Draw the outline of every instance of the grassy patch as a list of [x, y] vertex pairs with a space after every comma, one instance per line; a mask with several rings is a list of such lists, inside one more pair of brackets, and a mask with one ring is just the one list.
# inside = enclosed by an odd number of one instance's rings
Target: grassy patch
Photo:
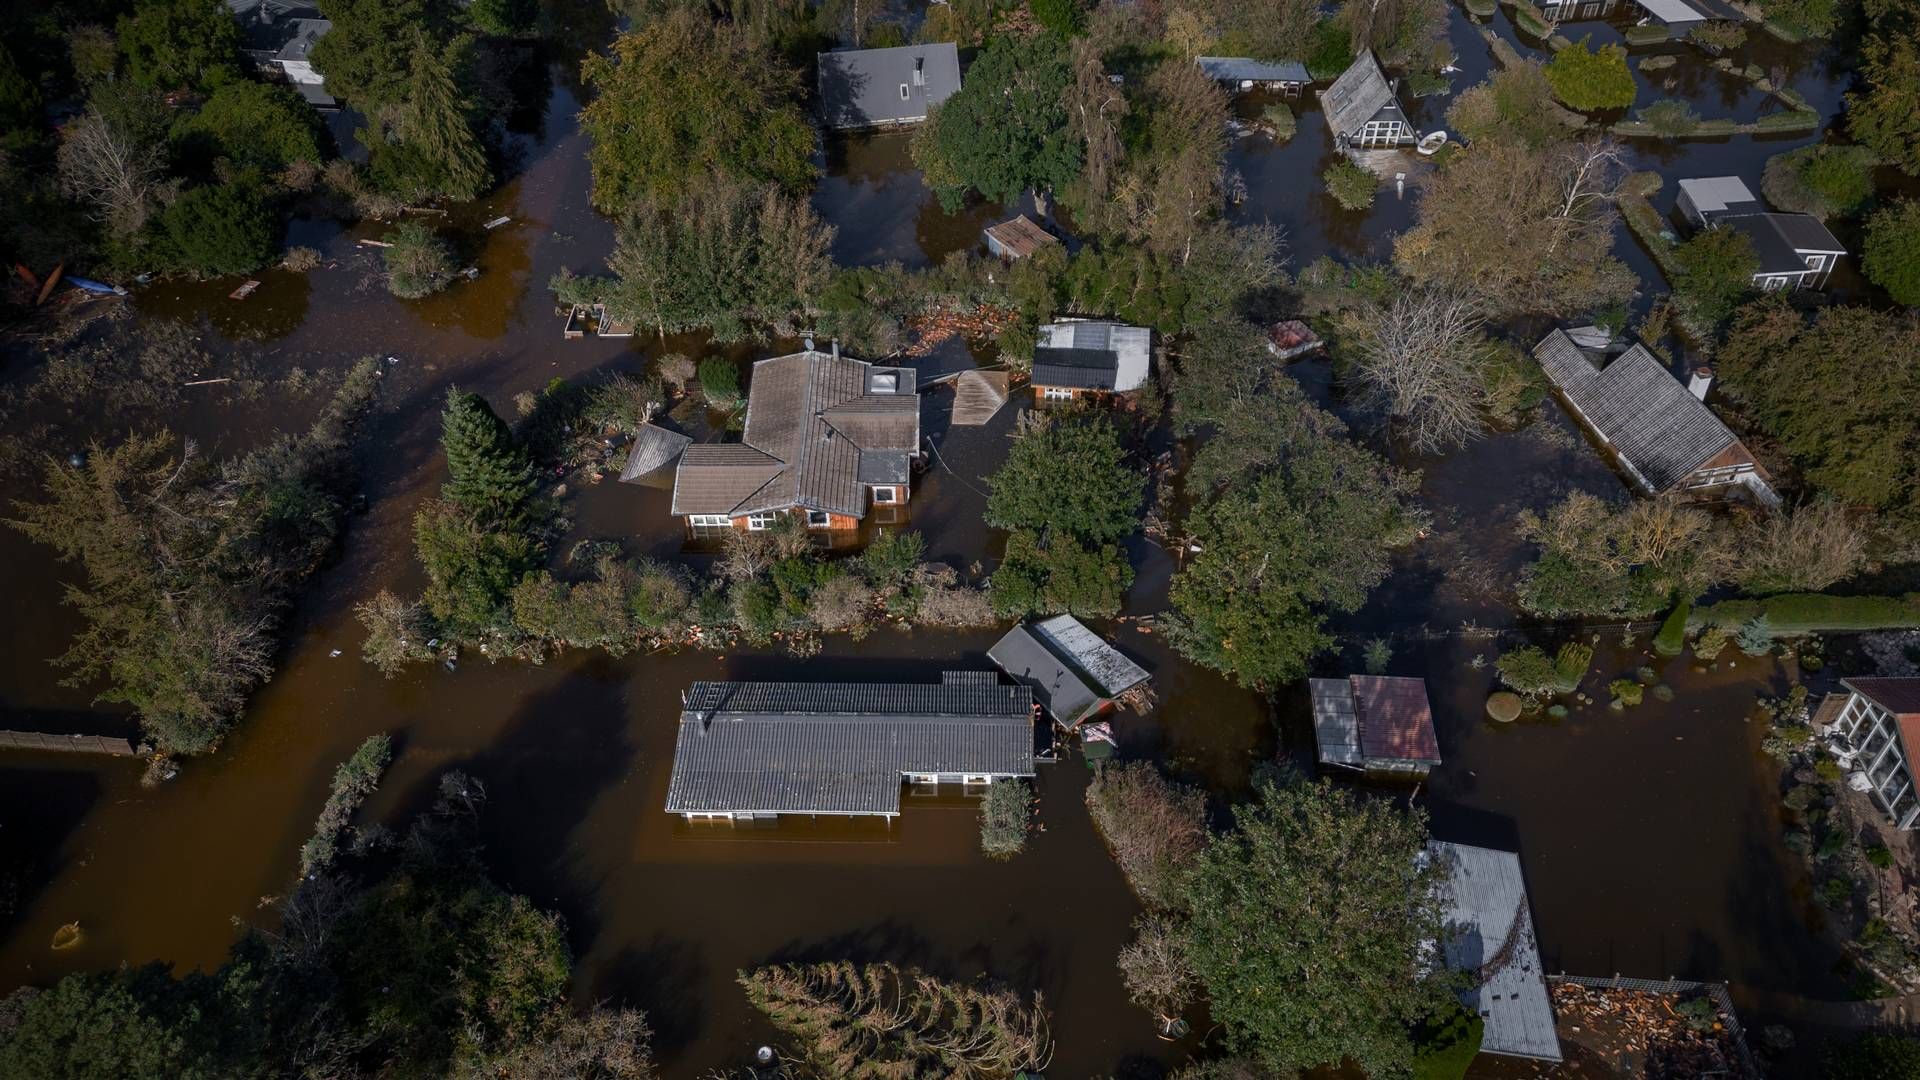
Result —
[[1670, 34], [1668, 27], [1655, 25], [1629, 27], [1623, 33], [1624, 40], [1630, 45], [1649, 45], [1669, 40]]
[[1525, 33], [1537, 39], [1544, 40], [1553, 35], [1552, 26], [1538, 8], [1524, 0], [1520, 0], [1513, 8], [1512, 20], [1516, 27]]
[[1795, 108], [1767, 114], [1758, 118], [1752, 125], [1753, 131], [1768, 133], [1809, 131], [1818, 129], [1820, 125], [1820, 117], [1818, 113], [1810, 109]]
[[1498, 0], [1466, 0], [1465, 6], [1472, 15], [1481, 18], [1489, 18], [1498, 10]]
[[1725, 628], [1742, 626], [1763, 615], [1774, 637], [1829, 631], [1858, 631], [1920, 627], [1920, 592], [1900, 596], [1837, 596], [1801, 593], [1784, 594], [1757, 600], [1740, 599], [1729, 600], [1695, 609], [1688, 623], [1694, 627], [1719, 626]]

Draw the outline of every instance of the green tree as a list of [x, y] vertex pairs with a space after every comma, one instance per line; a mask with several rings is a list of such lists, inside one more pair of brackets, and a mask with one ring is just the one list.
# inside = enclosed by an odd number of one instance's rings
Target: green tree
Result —
[[667, 210], [704, 189], [717, 177], [752, 183], [769, 183], [796, 194], [813, 180], [814, 131], [798, 107], [799, 73], [756, 47], [744, 30], [689, 11], [679, 11], [619, 36], [607, 57], [594, 52], [582, 64], [583, 79], [597, 94], [580, 114], [580, 126], [592, 137], [593, 204], [604, 212], [620, 216], [643, 201]]
[[1909, 307], [1920, 306], [1920, 200], [1908, 198], [1879, 209], [1868, 218], [1862, 268], [1869, 280], [1885, 289], [1896, 302]]
[[1447, 123], [1470, 143], [1501, 139], [1515, 141], [1537, 150], [1565, 140], [1569, 132], [1559, 119], [1561, 112], [1553, 101], [1553, 92], [1538, 61], [1529, 61], [1499, 68], [1485, 82], [1460, 93], [1446, 111]]
[[406, 221], [388, 234], [388, 247], [382, 250], [390, 294], [405, 299], [418, 299], [442, 290], [452, 279], [454, 268], [452, 253], [447, 244], [427, 225], [418, 221]]
[[144, 0], [131, 15], [122, 16], [117, 27], [120, 47], [127, 57], [129, 74], [137, 83], [164, 91], [185, 88], [205, 89], [238, 76], [240, 36], [238, 24], [223, 0]]
[[[388, 189], [408, 200], [441, 197], [461, 202], [480, 196], [491, 180], [486, 157], [471, 120], [472, 104], [456, 84], [456, 72], [467, 47], [463, 40], [443, 50], [433, 48], [424, 34], [416, 29], [407, 99], [399, 111], [390, 138], [405, 146], [405, 152], [386, 162], [375, 161], [374, 173], [385, 180]], [[376, 157], [392, 153], [386, 145], [375, 144]]]
[[219, 86], [197, 110], [174, 124], [173, 139], [185, 154], [208, 160], [222, 156], [238, 167], [272, 174], [295, 162], [321, 163], [321, 127], [316, 113], [291, 87], [237, 79]]
[[158, 220], [162, 262], [201, 274], [237, 274], [250, 272], [272, 261], [278, 250], [280, 224], [260, 184], [248, 177], [235, 182], [206, 185], [189, 190], [164, 210]]
[[1027, 38], [1015, 35], [995, 37], [969, 68], [963, 88], [935, 109], [913, 143], [914, 160], [949, 211], [957, 208], [969, 190], [1003, 203], [1012, 203], [1028, 190], [1039, 192], [1064, 190], [1081, 174], [1083, 145], [1071, 136], [1065, 102], [1074, 81], [1067, 43], [1052, 34]]
[[1379, 179], [1371, 172], [1343, 156], [1327, 169], [1323, 176], [1329, 195], [1343, 208], [1350, 211], [1369, 209], [1374, 201], [1379, 185]]
[[1029, 7], [1036, 21], [1049, 30], [1062, 37], [1071, 37], [1083, 31], [1084, 13], [1078, 0], [1029, 0]]
[[1848, 215], [1864, 205], [1874, 195], [1873, 172], [1876, 162], [1873, 152], [1862, 146], [1819, 143], [1783, 153], [1769, 159], [1764, 170], [1762, 184], [1764, 193], [1775, 208], [1782, 211], [1806, 213], [1825, 218]]
[[1124, 550], [1112, 544], [1088, 545], [1066, 533], [1052, 533], [1044, 539], [1028, 529], [1016, 529], [1009, 536], [1003, 560], [990, 579], [990, 600], [997, 615], [1019, 618], [1029, 614], [1071, 614], [1083, 617], [1109, 617], [1119, 612], [1134, 575]]
[[1371, 1076], [1404, 1074], [1414, 1057], [1409, 1027], [1446, 1007], [1451, 994], [1428, 962], [1434, 942], [1439, 939], [1442, 871], [1436, 861], [1420, 859], [1427, 839], [1424, 814], [1386, 800], [1362, 799], [1324, 782], [1260, 786], [1254, 801], [1236, 811], [1236, 829], [1215, 839], [1200, 858], [1191, 882], [1191, 914], [1185, 935], [1185, 948], [1208, 994], [1213, 1018], [1225, 1027], [1230, 1048], [1256, 1057], [1272, 1072], [1285, 1073], [1350, 1060]]
[[1676, 300], [1696, 318], [1705, 324], [1714, 325], [1727, 317], [1744, 297], [1754, 291], [1753, 276], [1760, 268], [1760, 260], [1749, 237], [1738, 229], [1721, 227], [1705, 229], [1676, 247], [1672, 254], [1674, 269], [1672, 276]]
[[1560, 50], [1546, 66], [1544, 74], [1556, 97], [1570, 107], [1582, 110], [1621, 109], [1632, 105], [1638, 90], [1628, 67], [1626, 49], [1617, 45], [1604, 45], [1596, 51], [1589, 48], [1590, 34], [1573, 45]]
[[258, 987], [242, 969], [210, 975], [191, 973], [175, 981], [166, 965], [157, 963], [115, 972], [72, 974], [27, 998], [16, 1028], [0, 1035], [0, 1075], [55, 1080], [88, 1080], [108, 1076], [155, 1080], [171, 1076], [199, 1080], [250, 1074], [258, 1067], [248, 1030], [255, 1013], [251, 999]]
[[524, 576], [538, 567], [539, 547], [525, 535], [485, 528], [454, 504], [437, 499], [417, 512], [414, 522], [416, 552], [430, 580], [424, 599], [427, 607], [444, 631], [458, 640], [472, 642], [512, 626], [511, 603], [513, 590]]
[[984, 519], [995, 528], [1051, 531], [1097, 543], [1114, 542], [1137, 530], [1144, 489], [1143, 474], [1129, 465], [1116, 428], [1104, 420], [1054, 422], [1032, 430], [1017, 440], [1002, 466], [987, 480], [990, 491]]
[[1520, 606], [1535, 614], [1554, 617], [1582, 616], [1638, 618], [1652, 615], [1676, 601], [1688, 601], [1733, 573], [1734, 553], [1727, 532], [1707, 513], [1670, 498], [1637, 500], [1615, 507], [1590, 494], [1575, 492], [1540, 516], [1526, 511], [1518, 522], [1521, 535], [1540, 546], [1540, 556], [1523, 570], [1518, 587]]
[[348, 101], [366, 117], [379, 117], [390, 107], [405, 105], [412, 88], [415, 68], [414, 56], [421, 33], [435, 47], [444, 47], [452, 38], [457, 19], [455, 5], [449, 0], [327, 0], [323, 12], [332, 24], [330, 31], [315, 43], [310, 57], [314, 67], [325, 74], [329, 92]]
[[441, 495], [487, 528], [524, 526], [536, 484], [531, 464], [506, 425], [481, 396], [450, 389], [442, 418], [442, 445], [447, 459], [448, 479], [442, 484]]
[[1785, 28], [1790, 32], [1806, 38], [1825, 38], [1830, 37], [1837, 23], [1838, 6], [1835, 0], [1760, 0], [1760, 7], [1769, 21]]
[[475, 0], [468, 8], [468, 15], [475, 27], [484, 33], [502, 37], [511, 37], [526, 34], [534, 28], [539, 14], [539, 6], [536, 0]]
[[42, 117], [42, 101], [37, 87], [20, 69], [11, 52], [4, 43], [0, 43], [0, 129], [6, 132], [1, 148], [15, 148], [13, 144], [40, 130]]
[[1855, 140], [1910, 175], [1920, 175], [1920, 7], [1909, 0], [1863, 0], [1861, 7], [1866, 32], [1860, 44], [1860, 89], [1848, 95], [1846, 113], [1848, 127]]
[[1827, 1049], [1821, 1064], [1820, 1080], [1920, 1080], [1920, 1041], [1909, 1036], [1889, 1034], [1867, 1034], [1834, 1044]]

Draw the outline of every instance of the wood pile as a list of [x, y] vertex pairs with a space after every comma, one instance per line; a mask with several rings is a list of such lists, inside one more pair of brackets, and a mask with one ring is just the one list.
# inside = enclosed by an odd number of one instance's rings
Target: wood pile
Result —
[[1717, 1013], [1709, 1030], [1697, 1030], [1674, 1007], [1686, 998], [1682, 994], [1585, 987], [1569, 983], [1553, 983], [1549, 988], [1562, 1037], [1590, 1049], [1623, 1073], [1660, 1080], [1744, 1076], [1742, 1062], [1724, 1018]]
[[969, 311], [939, 311], [909, 317], [905, 323], [915, 342], [904, 351], [907, 356], [924, 356], [948, 339], [959, 336], [978, 341], [993, 338], [1020, 317], [1018, 311], [1010, 308], [997, 308], [991, 305], [982, 305]]

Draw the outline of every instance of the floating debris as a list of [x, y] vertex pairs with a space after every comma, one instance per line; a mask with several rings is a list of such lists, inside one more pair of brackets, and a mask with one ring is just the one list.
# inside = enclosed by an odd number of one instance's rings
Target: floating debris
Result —
[[260, 287], [261, 281], [249, 279], [235, 289], [228, 295], [231, 300], [244, 300]]
[[64, 925], [57, 930], [52, 937], [51, 948], [57, 951], [72, 949], [80, 944], [83, 938], [79, 921], [75, 921]]
[[507, 224], [511, 222], [511, 217], [502, 215], [483, 224], [483, 228], [487, 230], [491, 230]]

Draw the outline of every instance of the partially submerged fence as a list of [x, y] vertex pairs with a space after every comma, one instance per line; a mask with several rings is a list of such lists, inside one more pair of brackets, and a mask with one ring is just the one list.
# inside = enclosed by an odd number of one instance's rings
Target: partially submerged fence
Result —
[[1622, 977], [1618, 975], [1608, 978], [1584, 977], [1561, 974], [1546, 976], [1548, 983], [1563, 983], [1597, 990], [1619, 990], [1663, 994], [1703, 994], [1713, 1001], [1721, 1015], [1725, 1017], [1728, 1032], [1732, 1038], [1745, 1076], [1755, 1078], [1764, 1076], [1753, 1057], [1743, 1029], [1725, 984], [1678, 980], [1647, 980]]

